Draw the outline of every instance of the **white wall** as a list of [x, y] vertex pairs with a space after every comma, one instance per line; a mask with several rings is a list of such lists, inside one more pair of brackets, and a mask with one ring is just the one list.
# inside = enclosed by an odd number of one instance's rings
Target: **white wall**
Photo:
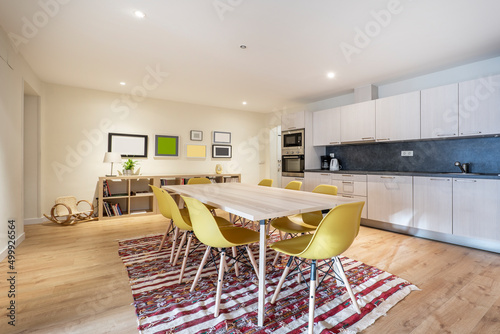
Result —
[[[45, 88], [45, 112], [42, 121], [43, 136], [42, 151], [42, 177], [44, 184], [42, 188], [42, 212], [48, 212], [57, 196], [73, 195], [80, 199], [95, 200], [98, 177], [109, 173], [111, 165], [103, 163], [104, 154], [107, 150], [108, 132], [148, 135], [148, 159], [138, 159], [142, 174], [214, 173], [216, 164], [222, 164], [224, 173], [242, 173], [242, 182], [257, 183], [265, 172], [258, 163], [266, 160], [266, 137], [269, 131], [265, 129], [265, 114], [252, 112], [236, 111], [219, 108], [147, 98], [131, 107], [123, 103], [123, 95], [93, 90], [57, 85], [47, 84]], [[211, 159], [211, 136], [213, 130], [232, 132], [233, 159]], [[154, 158], [154, 137], [158, 135], [172, 135], [180, 137], [180, 158]], [[207, 159], [189, 159], [185, 157], [185, 146], [187, 144], [202, 144], [207, 146]], [[203, 130], [203, 142], [190, 142], [190, 130]]]
[[8, 38], [4, 31], [0, 28], [0, 115], [1, 119], [0, 126], [0, 261], [7, 255], [9, 241], [11, 236], [8, 221], [13, 218], [16, 222], [15, 227], [15, 233], [16, 247], [24, 239], [23, 192], [24, 179], [23, 170], [23, 109], [24, 99], [23, 84], [26, 80], [34, 90], [40, 90], [41, 84], [27, 63], [15, 51], [11, 46]]
[[39, 111], [39, 96], [25, 95], [24, 98], [24, 220], [34, 219], [38, 220], [41, 215], [40, 200], [40, 160], [41, 156], [40, 147], [40, 133], [39, 126], [40, 122]]

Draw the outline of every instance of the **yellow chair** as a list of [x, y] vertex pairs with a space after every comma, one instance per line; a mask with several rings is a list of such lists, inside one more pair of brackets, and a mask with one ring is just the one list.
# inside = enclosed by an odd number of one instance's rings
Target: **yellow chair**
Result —
[[[193, 229], [190, 218], [189, 213], [187, 209], [179, 209], [177, 204], [167, 191], [151, 185], [151, 187], [157, 199], [160, 210], [163, 216], [171, 220], [172, 225], [172, 221], [176, 227], [174, 236], [172, 242], [172, 248], [170, 258], [170, 263], [176, 264], [183, 246], [187, 237], [187, 243], [179, 276], [179, 284], [182, 283], [183, 276], [186, 268], [187, 259], [191, 246], [193, 235]], [[213, 217], [218, 226], [233, 226], [230, 222], [221, 217]], [[178, 246], [176, 254], [174, 259], [174, 253], [178, 236], [179, 230], [185, 231]], [[169, 226], [160, 246], [159, 250], [161, 250], [167, 235], [171, 227]]]
[[[210, 184], [212, 183], [209, 178], [203, 177], [194, 177], [196, 178], [191, 178], [189, 179], [187, 184], [189, 185], [196, 184]], [[210, 211], [215, 217], [216, 215], [216, 210], [215, 212], [216, 207], [209, 205], [205, 204], [205, 205]]]
[[290, 181], [285, 187], [285, 189], [296, 190], [300, 190], [301, 188], [302, 182], [300, 181]]
[[[294, 270], [300, 267], [300, 261], [296, 261], [296, 258], [311, 260], [309, 310], [309, 316], [308, 333], [313, 333], [314, 319], [315, 297], [317, 278], [317, 260], [325, 260], [329, 268], [336, 266], [338, 272], [338, 276], [343, 282], [352, 302], [353, 306], [358, 314], [361, 314], [358, 304], [347, 279], [341, 263], [338, 256], [348, 249], [358, 234], [359, 230], [362, 209], [365, 202], [356, 202], [354, 203], [342, 204], [332, 209], [323, 219], [318, 226], [314, 234], [310, 234], [276, 242], [269, 246], [279, 252], [290, 255], [289, 260], [285, 268], [271, 301], [274, 304], [285, 280], [289, 274], [291, 265], [295, 262], [297, 266]], [[327, 276], [332, 276], [327, 269], [323, 278], [318, 286], [322, 283]]]
[[[289, 235], [293, 235], [305, 233], [314, 232], [319, 224], [322, 220], [323, 216], [321, 211], [314, 211], [316, 212], [311, 212], [278, 218], [272, 221], [271, 226], [280, 231], [280, 238], [286, 240]], [[332, 195], [337, 195], [338, 187], [331, 185], [319, 185], [311, 192]], [[277, 253], [273, 262], [273, 266], [275, 266], [280, 254]], [[285, 233], [284, 238], [281, 238], [281, 232]]]
[[260, 186], [265, 186], [272, 187], [273, 181], [273, 179], [263, 179], [257, 184]]
[[[248, 256], [258, 278], [258, 268], [253, 254], [248, 245], [259, 242], [259, 233], [251, 230], [235, 226], [221, 227], [216, 224], [215, 217], [211, 215], [208, 209], [201, 202], [196, 199], [187, 197], [183, 197], [189, 211], [194, 232], [199, 241], [208, 246], [191, 287], [191, 292], [194, 290], [208, 257], [211, 253], [213, 249], [220, 249], [220, 259], [214, 316], [218, 318], [223, 281], [224, 272], [227, 267], [226, 258], [226, 248], [240, 246], [245, 246]], [[233, 258], [236, 270], [237, 264], [242, 253], [237, 257], [233, 248]]]

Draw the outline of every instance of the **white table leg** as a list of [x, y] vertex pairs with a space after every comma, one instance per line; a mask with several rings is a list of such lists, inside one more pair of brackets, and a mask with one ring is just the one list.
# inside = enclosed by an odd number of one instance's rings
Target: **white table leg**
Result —
[[265, 280], [266, 264], [266, 250], [267, 246], [266, 231], [266, 220], [260, 220], [260, 232], [259, 255], [259, 274], [258, 309], [258, 326], [264, 326], [265, 304], [266, 284]]

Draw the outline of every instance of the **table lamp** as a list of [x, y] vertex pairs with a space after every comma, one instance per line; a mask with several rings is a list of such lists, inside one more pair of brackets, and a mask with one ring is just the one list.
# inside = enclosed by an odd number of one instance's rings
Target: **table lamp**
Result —
[[121, 154], [116, 152], [106, 152], [104, 158], [103, 162], [107, 163], [111, 163], [111, 170], [110, 175], [105, 175], [108, 176], [115, 176], [117, 175], [113, 175], [113, 163], [121, 163]]

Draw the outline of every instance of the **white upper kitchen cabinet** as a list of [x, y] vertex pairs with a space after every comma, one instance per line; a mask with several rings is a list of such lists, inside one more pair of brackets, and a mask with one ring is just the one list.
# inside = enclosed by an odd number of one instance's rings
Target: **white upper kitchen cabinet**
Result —
[[500, 75], [496, 75], [459, 83], [459, 136], [469, 136], [493, 134], [500, 134]]
[[341, 114], [340, 107], [338, 108], [329, 109], [325, 110], [317, 111], [312, 114], [313, 122], [313, 146], [323, 146], [340, 144], [340, 122]]
[[376, 220], [390, 223], [398, 225], [413, 226], [413, 211], [412, 207], [413, 201], [413, 193], [412, 176], [369, 175], [367, 187], [368, 195], [368, 219]]
[[369, 142], [375, 140], [375, 100], [368, 101], [340, 107], [341, 109], [341, 139], [342, 143], [357, 142], [362, 142], [364, 141]]
[[301, 129], [305, 128], [305, 114], [304, 110], [299, 112], [293, 113], [284, 113], [282, 116], [282, 131], [292, 130], [297, 129]]
[[453, 210], [452, 205], [452, 179], [441, 177], [414, 177], [413, 182], [413, 200], [414, 222], [414, 227], [421, 229], [450, 234], [452, 233], [452, 214]]
[[455, 178], [453, 182], [453, 234], [460, 236], [496, 240], [500, 241], [500, 180]]
[[459, 92], [458, 83], [454, 84], [427, 89], [421, 91], [421, 139], [454, 137], [458, 137], [458, 123], [459, 119], [458, 114], [458, 90]]
[[376, 137], [377, 141], [391, 141], [420, 139], [420, 91], [413, 92], [379, 99], [376, 100]]

